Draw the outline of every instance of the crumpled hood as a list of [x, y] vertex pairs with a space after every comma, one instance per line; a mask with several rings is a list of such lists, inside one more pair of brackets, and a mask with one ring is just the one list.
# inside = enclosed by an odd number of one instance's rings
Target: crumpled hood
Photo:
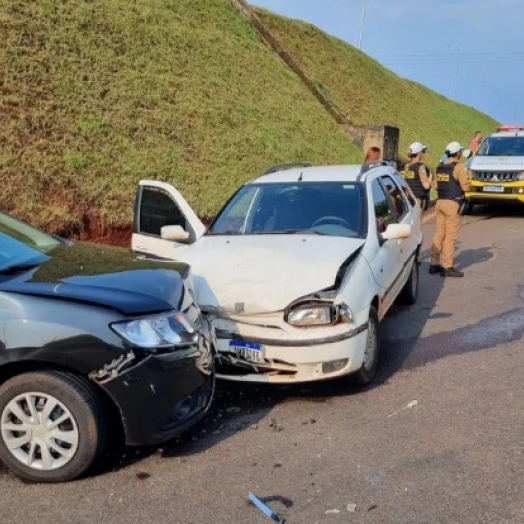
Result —
[[524, 170], [524, 156], [474, 156], [471, 160], [469, 167], [471, 170], [480, 171], [520, 171]]
[[283, 310], [295, 299], [334, 285], [337, 272], [345, 260], [364, 244], [364, 240], [330, 236], [302, 235], [287, 235], [204, 236], [186, 251], [181, 258], [191, 265], [197, 294], [197, 302], [204, 309], [219, 309], [230, 314], [257, 314]]
[[22, 273], [14, 278], [0, 282], [0, 291], [65, 300], [88, 303], [117, 310], [126, 315], [137, 315], [158, 313], [178, 308], [183, 297], [184, 289], [183, 276], [188, 269], [185, 264], [148, 262], [138, 260], [127, 250], [81, 242], [69, 247], [61, 246], [50, 252], [50, 258], [33, 270]]

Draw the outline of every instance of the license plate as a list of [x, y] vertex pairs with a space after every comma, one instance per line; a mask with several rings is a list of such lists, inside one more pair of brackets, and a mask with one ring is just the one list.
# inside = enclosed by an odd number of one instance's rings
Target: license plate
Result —
[[503, 193], [504, 191], [504, 187], [502, 186], [483, 186], [483, 191], [486, 192], [490, 192]]
[[244, 359], [250, 362], [258, 363], [263, 362], [263, 347], [259, 344], [240, 341], [229, 341], [229, 352], [234, 354], [239, 357]]

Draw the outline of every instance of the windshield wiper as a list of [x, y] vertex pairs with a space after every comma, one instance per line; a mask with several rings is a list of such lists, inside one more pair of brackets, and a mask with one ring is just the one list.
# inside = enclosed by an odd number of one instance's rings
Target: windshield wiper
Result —
[[258, 235], [266, 234], [270, 235], [283, 234], [305, 234], [326, 235], [330, 234], [322, 232], [312, 229], [285, 229], [287, 230], [264, 231], [257, 231], [252, 234], [260, 234]]

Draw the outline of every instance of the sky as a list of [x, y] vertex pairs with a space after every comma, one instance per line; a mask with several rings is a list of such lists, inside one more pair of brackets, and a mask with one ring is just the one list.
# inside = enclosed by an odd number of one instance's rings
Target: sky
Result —
[[524, 0], [250, 0], [250, 3], [288, 17], [306, 21], [358, 48], [401, 77], [416, 81], [449, 98], [473, 107], [500, 122], [524, 124]]

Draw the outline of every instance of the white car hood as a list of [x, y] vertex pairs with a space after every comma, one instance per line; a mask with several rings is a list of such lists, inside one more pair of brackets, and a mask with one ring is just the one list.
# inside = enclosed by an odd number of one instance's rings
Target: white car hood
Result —
[[524, 170], [524, 156], [473, 156], [469, 165], [469, 169], [477, 171], [515, 171]]
[[203, 236], [182, 255], [181, 259], [191, 265], [199, 305], [205, 309], [218, 309], [223, 312], [237, 315], [266, 313], [283, 310], [295, 299], [334, 285], [338, 269], [347, 258], [364, 244], [364, 240], [331, 236], [301, 235], [287, 235]]

